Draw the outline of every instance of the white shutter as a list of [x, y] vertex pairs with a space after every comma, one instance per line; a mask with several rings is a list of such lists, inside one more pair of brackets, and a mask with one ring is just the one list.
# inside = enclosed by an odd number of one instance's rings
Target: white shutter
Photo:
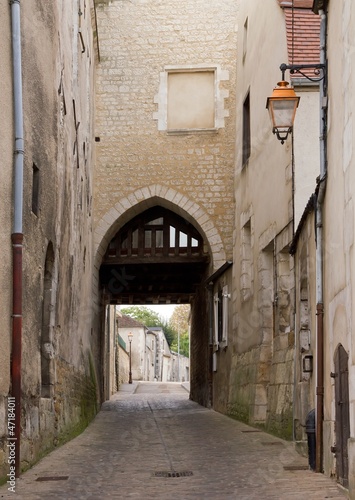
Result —
[[218, 293], [215, 293], [214, 296], [214, 347], [218, 349], [218, 301], [219, 303]]
[[222, 336], [222, 340], [224, 343], [224, 345], [227, 345], [228, 341], [228, 304], [229, 300], [228, 287], [227, 285], [223, 287], [223, 294], [222, 292], [223, 300], [223, 305], [222, 312], [223, 310]]

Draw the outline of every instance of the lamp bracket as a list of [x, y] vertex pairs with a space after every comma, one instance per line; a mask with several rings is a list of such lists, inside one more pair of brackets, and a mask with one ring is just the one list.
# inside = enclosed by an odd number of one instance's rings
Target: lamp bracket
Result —
[[[307, 79], [312, 82], [320, 82], [325, 78], [326, 74], [326, 65], [321, 63], [319, 64], [311, 64], [297, 65], [295, 64], [287, 65], [283, 63], [279, 66], [282, 73], [282, 80], [285, 80], [285, 71], [289, 69], [291, 74], [299, 73], [300, 74]], [[312, 78], [306, 75], [303, 71], [307, 69], [313, 69], [316, 76], [316, 78]]]
[[281, 141], [281, 144], [285, 144], [284, 143], [288, 136], [292, 131], [292, 127], [290, 127], [286, 130], [280, 131], [276, 128], [273, 128], [273, 132], [277, 137], [277, 139]]

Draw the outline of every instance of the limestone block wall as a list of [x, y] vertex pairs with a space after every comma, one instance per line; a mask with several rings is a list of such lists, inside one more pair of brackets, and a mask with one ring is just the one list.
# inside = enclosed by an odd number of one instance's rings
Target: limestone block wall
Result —
[[[237, 3], [233, 0], [210, 2], [203, 0], [182, 0], [178, 6], [171, 0], [163, 2], [148, 1], [124, 2], [114, 0], [110, 2], [97, 2], [97, 15], [99, 30], [101, 58], [97, 73], [97, 83], [96, 160], [94, 204], [95, 227], [98, 231], [98, 245], [106, 233], [101, 229], [109, 217], [112, 225], [118, 217], [111, 219], [111, 210], [124, 198], [129, 202], [126, 210], [141, 201], [140, 210], [154, 197], [171, 200], [171, 189], [176, 202], [168, 207], [176, 211], [183, 199], [186, 212], [195, 207], [204, 217], [201, 223], [209, 224], [205, 231], [214, 226], [220, 239], [224, 255], [231, 255], [232, 244], [234, 192], [233, 185], [235, 122], [236, 41]], [[207, 94], [213, 92], [215, 119], [213, 125], [202, 122], [202, 129], [197, 130], [177, 124], [178, 130], [169, 128], [168, 116], [169, 88], [169, 74], [179, 72], [189, 81], [189, 75], [214, 72], [212, 90], [207, 83]]]
[[[237, 127], [235, 177], [235, 191], [236, 207], [233, 253], [233, 281], [231, 334], [226, 356], [230, 367], [227, 391], [224, 387], [225, 401], [221, 402], [229, 413], [245, 421], [264, 426], [269, 430], [284, 437], [292, 438], [293, 362], [294, 329], [293, 310], [293, 264], [288, 255], [288, 246], [292, 240], [292, 221], [293, 215], [291, 145], [290, 140], [282, 146], [271, 132], [271, 126], [265, 104], [279, 76], [278, 69], [280, 61], [287, 60], [285, 23], [283, 11], [276, 2], [260, 2], [252, 0], [240, 3], [238, 39], [238, 53], [243, 55], [237, 59]], [[250, 116], [250, 143], [246, 138], [246, 116]], [[260, 65], [255, 64], [256, 60], [268, 62]]]

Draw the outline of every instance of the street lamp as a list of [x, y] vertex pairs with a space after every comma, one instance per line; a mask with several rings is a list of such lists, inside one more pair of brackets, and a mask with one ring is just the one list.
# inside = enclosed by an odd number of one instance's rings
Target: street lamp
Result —
[[288, 87], [289, 83], [283, 79], [282, 81], [278, 82], [277, 87], [274, 88], [272, 96], [267, 98], [267, 102], [266, 106], [268, 110], [272, 124], [272, 131], [283, 144], [292, 130], [296, 111], [299, 103], [300, 97], [297, 97], [293, 87]]
[[131, 347], [133, 336], [134, 335], [130, 332], [128, 333], [129, 347], [129, 384], [132, 384], [132, 366], [131, 362], [132, 360], [131, 351]]
[[[295, 65], [287, 65], [283, 63], [280, 67], [282, 74], [282, 79], [274, 89], [272, 96], [267, 98], [266, 108], [268, 109], [272, 124], [272, 130], [283, 145], [289, 134], [292, 132], [296, 111], [300, 98], [296, 95], [293, 87], [289, 87], [289, 83], [285, 81], [285, 71], [290, 70], [290, 74], [299, 73], [310, 81], [315, 82], [319, 82], [325, 78], [325, 64]], [[317, 78], [311, 78], [301, 70], [313, 69]]]

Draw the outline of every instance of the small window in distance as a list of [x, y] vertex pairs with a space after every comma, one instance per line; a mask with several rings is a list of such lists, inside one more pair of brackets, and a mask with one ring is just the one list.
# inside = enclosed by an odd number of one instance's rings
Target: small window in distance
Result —
[[163, 230], [156, 230], [156, 248], [163, 248]]
[[171, 226], [170, 227], [170, 241], [169, 245], [170, 247], [174, 247], [175, 245], [176, 230], [175, 227]]
[[145, 248], [151, 248], [152, 246], [152, 231], [148, 230], [145, 230], [145, 245], [144, 243]]
[[164, 222], [163, 217], [161, 217], [150, 221], [145, 224], [147, 225], [163, 225]]
[[182, 248], [186, 248], [188, 243], [187, 234], [181, 231], [179, 233], [179, 247]]
[[244, 166], [247, 162], [250, 156], [251, 150], [250, 124], [250, 93], [248, 92], [243, 104], [243, 134], [242, 157], [242, 165]]
[[32, 181], [32, 212], [37, 216], [38, 216], [39, 208], [39, 170], [35, 164], [33, 164]]
[[132, 232], [132, 249], [138, 249], [138, 229], [137, 229]]

